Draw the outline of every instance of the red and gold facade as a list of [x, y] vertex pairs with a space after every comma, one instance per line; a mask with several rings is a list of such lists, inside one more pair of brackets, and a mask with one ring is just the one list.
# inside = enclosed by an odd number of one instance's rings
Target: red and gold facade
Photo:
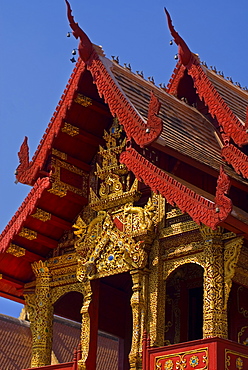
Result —
[[[247, 339], [248, 335], [248, 253], [247, 156], [238, 146], [247, 145], [246, 116], [247, 92], [225, 80], [203, 66], [174, 29], [168, 16], [170, 30], [179, 48], [180, 60], [166, 90], [106, 58], [100, 48], [93, 45], [74, 20], [67, 1], [69, 21], [75, 36], [80, 38], [79, 59], [54, 115], [31, 162], [26, 137], [19, 152], [20, 165], [17, 169], [17, 181], [33, 186], [31, 191], [2, 234], [0, 240], [0, 295], [25, 303], [32, 333], [32, 368], [99, 370], [98, 332], [111, 336], [117, 344], [115, 370], [187, 369], [205, 370], [245, 370], [248, 365]], [[51, 365], [54, 314], [82, 323], [80, 346], [71, 363]]]

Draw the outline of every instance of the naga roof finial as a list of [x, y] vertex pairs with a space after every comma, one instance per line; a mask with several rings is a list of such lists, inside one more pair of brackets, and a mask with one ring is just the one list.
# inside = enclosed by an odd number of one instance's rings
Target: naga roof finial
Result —
[[184, 66], [187, 66], [192, 62], [193, 56], [189, 48], [186, 43], [181, 37], [175, 30], [169, 13], [166, 8], [164, 8], [167, 18], [168, 26], [171, 34], [174, 39], [175, 42], [178, 46], [178, 52], [180, 60]]
[[86, 34], [74, 20], [74, 18], [72, 15], [72, 11], [69, 2], [65, 0], [67, 7], [67, 14], [71, 29], [73, 30], [73, 34], [76, 39], [80, 38], [79, 48], [78, 46], [79, 54], [80, 56], [83, 61], [86, 62], [88, 61], [93, 50], [93, 46], [90, 40]]

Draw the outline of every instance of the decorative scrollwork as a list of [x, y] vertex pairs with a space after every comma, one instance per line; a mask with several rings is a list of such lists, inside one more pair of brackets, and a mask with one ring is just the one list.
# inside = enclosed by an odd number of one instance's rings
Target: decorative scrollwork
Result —
[[225, 284], [225, 301], [224, 306], [226, 309], [228, 299], [232, 284], [232, 279], [234, 276], [236, 267], [240, 253], [243, 242], [243, 238], [241, 236], [230, 241], [225, 244], [224, 255], [224, 272], [225, 278], [224, 276]]

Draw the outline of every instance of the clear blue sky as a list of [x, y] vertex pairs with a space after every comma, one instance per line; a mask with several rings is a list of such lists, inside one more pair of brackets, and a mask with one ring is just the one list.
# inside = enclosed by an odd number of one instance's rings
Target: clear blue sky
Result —
[[[14, 185], [14, 172], [18, 164], [17, 153], [25, 135], [28, 136], [31, 156], [36, 148], [53, 113], [73, 68], [70, 61], [72, 49], [77, 47], [77, 41], [72, 38], [67, 38], [65, 34], [69, 31], [64, 0], [43, 1], [25, 0], [0, 0], [0, 45], [1, 49], [0, 72], [0, 230], [5, 227], [29, 191], [29, 187], [21, 184]], [[188, 44], [192, 51], [199, 54], [202, 61], [206, 61], [208, 65], [214, 65], [243, 86], [248, 86], [247, 60], [248, 56], [247, 36], [248, 32], [248, 2], [244, 0], [229, 1], [219, 0], [199, 1], [164, 0], [136, 0], [130, 1], [70, 0], [75, 19], [89, 36], [93, 43], [102, 45], [107, 57], [119, 55], [120, 63], [130, 63], [134, 71], [143, 69], [145, 77], [154, 76], [156, 84], [167, 83], [175, 65], [174, 56], [177, 52], [176, 45], [169, 46], [170, 37], [165, 20], [163, 8], [165, 5], [170, 12], [175, 27]], [[19, 306], [13, 313], [9, 310], [15, 306], [0, 300], [0, 311], [15, 316], [19, 314]]]

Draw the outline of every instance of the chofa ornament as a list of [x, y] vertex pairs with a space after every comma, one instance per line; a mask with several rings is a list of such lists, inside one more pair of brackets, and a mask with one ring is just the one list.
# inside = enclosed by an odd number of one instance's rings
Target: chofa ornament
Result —
[[124, 149], [125, 143], [125, 139], [121, 127], [115, 118], [108, 134], [105, 130], [104, 137], [106, 144], [106, 148], [100, 147], [99, 154], [102, 158], [101, 165], [97, 163], [95, 175], [97, 176], [100, 182], [98, 196], [91, 188], [89, 207], [95, 211], [95, 216], [90, 221], [82, 216], [79, 216], [74, 226], [75, 230], [74, 233], [78, 238], [75, 244], [78, 258], [78, 280], [83, 281], [86, 279], [92, 279], [131, 270], [131, 269], [144, 268], [147, 263], [147, 254], [145, 250], [152, 239], [154, 227], [159, 221], [157, 213], [158, 205], [158, 196], [155, 195], [148, 200], [144, 207], [135, 206], [134, 202], [140, 198], [141, 194], [138, 190], [138, 182], [130, 173], [125, 165], [119, 163], [119, 156]]

